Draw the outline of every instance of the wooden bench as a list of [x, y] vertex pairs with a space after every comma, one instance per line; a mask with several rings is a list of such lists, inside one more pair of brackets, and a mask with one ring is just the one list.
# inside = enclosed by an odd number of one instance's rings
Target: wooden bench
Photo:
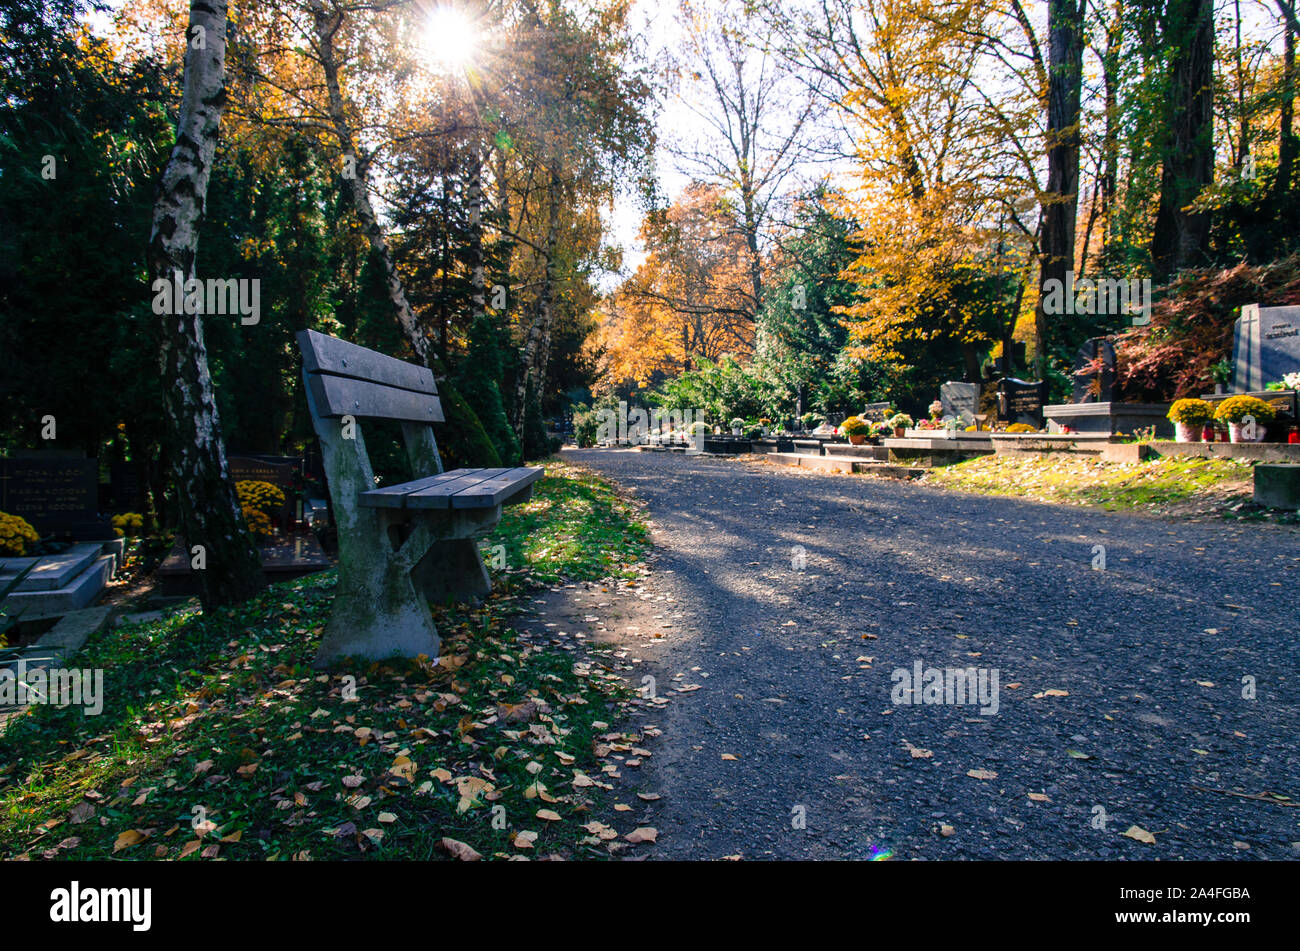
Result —
[[[318, 667], [349, 655], [381, 660], [390, 657], [438, 656], [439, 640], [428, 602], [475, 598], [490, 592], [490, 581], [475, 540], [498, 524], [503, 506], [527, 500], [543, 467], [443, 470], [431, 424], [444, 420], [432, 371], [308, 329], [298, 334], [307, 400], [320, 445], [333, 508], [339, 548], [339, 583], [332, 614], [315, 660]], [[399, 485], [376, 487], [360, 424], [365, 419], [399, 421], [411, 470], [420, 477]]]

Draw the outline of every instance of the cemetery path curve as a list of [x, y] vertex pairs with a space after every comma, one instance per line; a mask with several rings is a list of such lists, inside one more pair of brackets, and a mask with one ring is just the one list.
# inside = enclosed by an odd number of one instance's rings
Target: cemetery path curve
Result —
[[[661, 794], [643, 819], [660, 830], [654, 858], [865, 859], [887, 852], [899, 859], [1300, 859], [1300, 787], [1300, 674], [1297, 670], [1300, 533], [1293, 528], [1210, 521], [1191, 523], [976, 495], [869, 477], [800, 472], [755, 462], [619, 450], [570, 450], [563, 456], [611, 478], [646, 502], [658, 549], [650, 582], [671, 632], [637, 665], [672, 702], [650, 717], [664, 729], [638, 780]], [[973, 667], [998, 680], [997, 709], [953, 703], [908, 702], [895, 672]], [[1093, 569], [1095, 545], [1105, 545], [1106, 568]]]

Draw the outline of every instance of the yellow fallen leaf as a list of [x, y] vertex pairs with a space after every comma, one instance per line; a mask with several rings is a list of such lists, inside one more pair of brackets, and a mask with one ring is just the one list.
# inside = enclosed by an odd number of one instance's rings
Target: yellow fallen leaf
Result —
[[532, 849], [539, 835], [536, 831], [518, 831], [514, 836], [512, 841], [515, 847], [521, 849]]
[[561, 816], [553, 810], [545, 809], [541, 809], [535, 814], [537, 818], [549, 821], [561, 821]]
[[131, 829], [121, 833], [116, 840], [113, 849], [114, 853], [126, 848], [132, 847], [139, 844], [148, 838], [148, 834], [139, 830]]
[[629, 842], [636, 844], [644, 842], [654, 843], [657, 839], [657, 829], [653, 827], [639, 827], [623, 837]]
[[1156, 840], [1153, 834], [1137, 825], [1131, 825], [1122, 835], [1146, 844], [1156, 844]]

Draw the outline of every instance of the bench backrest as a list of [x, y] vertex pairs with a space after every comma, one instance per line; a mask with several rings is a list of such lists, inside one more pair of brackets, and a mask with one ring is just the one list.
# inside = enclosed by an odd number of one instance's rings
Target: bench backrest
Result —
[[431, 423], [444, 421], [432, 371], [318, 332], [305, 329], [296, 335], [303, 357], [303, 375], [308, 404], [320, 445], [343, 552], [345, 532], [357, 530], [365, 514], [357, 505], [358, 494], [375, 489], [375, 482], [359, 421], [366, 419], [399, 420], [412, 475], [417, 479], [442, 473], [443, 469]]
[[347, 416], [433, 424], [444, 420], [432, 371], [336, 338], [310, 330], [303, 330], [296, 335], [303, 355], [304, 376], [313, 396], [317, 415], [323, 418], [340, 418]]

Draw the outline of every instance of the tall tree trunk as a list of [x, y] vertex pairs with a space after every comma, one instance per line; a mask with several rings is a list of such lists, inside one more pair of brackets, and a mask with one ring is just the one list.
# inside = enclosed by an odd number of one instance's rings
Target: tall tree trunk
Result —
[[483, 190], [482, 183], [483, 155], [477, 143], [472, 146], [470, 159], [468, 189], [469, 237], [469, 264], [471, 272], [471, 305], [470, 326], [487, 315], [484, 263], [482, 214], [483, 210]]
[[[160, 366], [163, 385], [168, 452], [179, 505], [180, 530], [190, 549], [202, 546], [202, 563], [192, 560], [201, 584], [201, 600], [206, 608], [245, 601], [264, 586], [259, 553], [243, 519], [233, 483], [230, 478], [204, 342], [201, 313], [187, 313], [184, 305], [165, 311], [160, 339]], [[148, 258], [151, 281], [186, 282], [194, 278], [200, 226], [206, 211], [206, 194], [226, 99], [224, 80], [227, 16], [227, 0], [192, 0], [184, 65], [183, 94], [174, 148], [163, 172], [153, 210]]]
[[1296, 89], [1295, 46], [1296, 31], [1295, 0], [1278, 0], [1284, 15], [1284, 39], [1282, 97], [1279, 110], [1279, 137], [1278, 170], [1273, 186], [1274, 195], [1278, 199], [1283, 198], [1290, 189], [1293, 178], [1298, 143], [1293, 130]]
[[1213, 0], [1169, 0], [1164, 28], [1167, 43], [1173, 53], [1166, 96], [1170, 109], [1162, 167], [1160, 197], [1152, 237], [1153, 278], [1163, 283], [1180, 269], [1200, 264], [1208, 242], [1210, 215], [1187, 208], [1213, 180], [1214, 156], [1213, 127]]
[[1040, 246], [1039, 300], [1035, 311], [1035, 367], [1040, 380], [1044, 378], [1050, 336], [1047, 317], [1043, 305], [1047, 282], [1054, 279], [1064, 285], [1066, 274], [1073, 266], [1078, 194], [1083, 43], [1082, 25], [1083, 0], [1049, 0], [1049, 61], [1047, 127], [1048, 182], [1042, 205], [1042, 242]]
[[343, 11], [336, 5], [332, 13], [327, 13], [323, 0], [309, 0], [320, 59], [326, 83], [330, 118], [344, 157], [344, 189], [349, 195], [368, 241], [381, 266], [387, 292], [397, 319], [414, 351], [422, 363], [428, 365], [430, 354], [428, 339], [419, 325], [405, 292], [385, 235], [369, 198], [368, 185], [368, 163], [358, 155], [348, 118], [339, 77], [339, 68], [334, 46], [334, 38], [343, 20]]
[[516, 386], [516, 433], [523, 442], [529, 384], [531, 380], [538, 399], [542, 397], [548, 363], [555, 285], [555, 250], [558, 238], [560, 194], [560, 181], [558, 171], [553, 167], [548, 171], [547, 194], [547, 229], [543, 253], [544, 273], [535, 315], [529, 326], [521, 355], [520, 370]]
[[1102, 57], [1105, 113], [1103, 137], [1103, 152], [1104, 158], [1101, 188], [1101, 211], [1103, 226], [1101, 241], [1103, 253], [1114, 239], [1114, 222], [1119, 173], [1119, 132], [1120, 110], [1119, 98], [1120, 76], [1120, 58], [1123, 38], [1123, 13], [1117, 6], [1112, 13], [1113, 19], [1107, 29], [1107, 48]]

